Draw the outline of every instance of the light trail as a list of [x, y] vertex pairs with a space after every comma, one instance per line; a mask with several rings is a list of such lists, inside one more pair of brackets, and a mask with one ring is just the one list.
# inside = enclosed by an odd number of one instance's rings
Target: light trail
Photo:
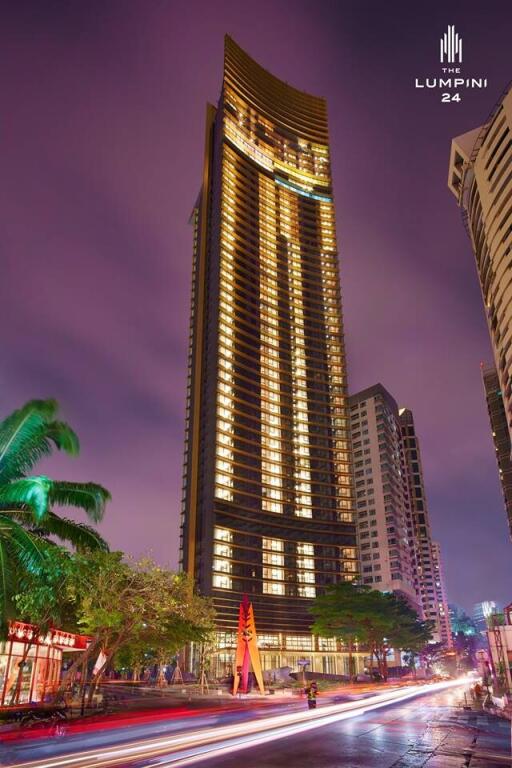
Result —
[[187, 766], [212, 757], [218, 757], [242, 749], [258, 745], [350, 718], [361, 716], [370, 711], [419, 696], [438, 692], [451, 687], [468, 684], [460, 680], [416, 686], [383, 693], [361, 700], [325, 706], [315, 710], [308, 710], [264, 718], [250, 723], [246, 722], [155, 738], [141, 739], [118, 746], [89, 750], [52, 758], [16, 764], [16, 768], [110, 768], [135, 762], [149, 765], [149, 760], [160, 766]]

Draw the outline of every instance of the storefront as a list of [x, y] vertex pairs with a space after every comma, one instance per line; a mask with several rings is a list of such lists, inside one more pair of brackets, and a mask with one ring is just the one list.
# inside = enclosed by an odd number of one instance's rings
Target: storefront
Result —
[[10, 622], [7, 641], [0, 642], [0, 706], [9, 706], [33, 702], [41, 702], [59, 686], [63, 654], [80, 652], [86, 649], [90, 638], [86, 636], [73, 634], [52, 628], [45, 632], [40, 632], [37, 626], [21, 622]]

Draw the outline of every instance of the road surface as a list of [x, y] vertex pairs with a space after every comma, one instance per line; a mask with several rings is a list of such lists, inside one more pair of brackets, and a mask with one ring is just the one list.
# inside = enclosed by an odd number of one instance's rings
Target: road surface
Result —
[[385, 692], [363, 700], [332, 704], [322, 701], [316, 711], [276, 708], [272, 714], [258, 712], [259, 717], [241, 719], [236, 713], [222, 714], [213, 723], [210, 717], [188, 723], [188, 730], [180, 729], [179, 721], [159, 722], [157, 731], [148, 724], [124, 729], [121, 742], [118, 733], [90, 733], [83, 736], [29, 745], [19, 749], [14, 745], [4, 753], [2, 765], [16, 765], [28, 768], [158, 768], [195, 765], [206, 768], [238, 768], [242, 759], [245, 768], [269, 768], [278, 767], [309, 768], [453, 768], [463, 766], [486, 768], [509, 765], [510, 728], [482, 714], [464, 711], [460, 705], [464, 688], [452, 682]]

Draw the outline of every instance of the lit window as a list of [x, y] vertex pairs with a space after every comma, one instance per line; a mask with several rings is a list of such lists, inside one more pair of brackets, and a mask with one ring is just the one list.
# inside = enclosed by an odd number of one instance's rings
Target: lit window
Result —
[[263, 567], [263, 579], [283, 581], [284, 577], [284, 571], [282, 568], [274, 567]]
[[316, 595], [316, 589], [314, 586], [304, 585], [299, 585], [298, 592], [300, 597], [310, 598], [314, 598]]
[[213, 587], [217, 588], [226, 589], [232, 589], [232, 581], [231, 577], [223, 574], [215, 573], [213, 575]]
[[284, 564], [284, 555], [276, 552], [271, 552], [263, 551], [262, 558], [264, 564], [283, 566]]
[[224, 500], [232, 501], [233, 495], [231, 491], [227, 488], [220, 487], [216, 487], [215, 492], [215, 497]]
[[231, 557], [232, 549], [228, 544], [214, 542], [214, 554], [223, 557]]
[[263, 582], [263, 593], [268, 594], [280, 595], [284, 595], [284, 584], [277, 582]]
[[230, 530], [225, 528], [215, 527], [214, 530], [214, 538], [221, 541], [230, 542], [232, 541], [232, 534]]
[[257, 640], [258, 647], [262, 648], [273, 647], [279, 647], [279, 635], [258, 635]]
[[236, 634], [227, 632], [217, 632], [216, 635], [216, 644], [217, 648], [236, 647]]
[[312, 636], [286, 636], [285, 641], [285, 645], [286, 649], [291, 650], [313, 650], [313, 640]]
[[213, 562], [213, 570], [224, 573], [231, 573], [231, 562], [226, 559], [215, 558]]
[[262, 545], [263, 549], [266, 549], [276, 551], [284, 551], [284, 542], [279, 539], [274, 539], [262, 538]]

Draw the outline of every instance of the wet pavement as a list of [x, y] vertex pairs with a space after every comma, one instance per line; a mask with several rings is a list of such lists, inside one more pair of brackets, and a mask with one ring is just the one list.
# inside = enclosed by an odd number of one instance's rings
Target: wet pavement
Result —
[[[358, 702], [333, 707], [332, 698], [320, 697], [316, 714], [309, 718], [305, 700], [261, 706], [256, 702], [247, 702], [245, 707], [209, 708], [195, 712], [182, 709], [143, 714], [118, 723], [77, 724], [83, 731], [31, 738], [8, 742], [0, 738], [0, 766], [14, 766], [26, 762], [47, 768], [75, 764], [84, 768], [121, 766], [133, 768], [158, 768], [191, 765], [209, 768], [256, 768], [418, 768], [497, 768], [512, 765], [510, 753], [511, 723], [478, 709], [464, 708], [464, 685], [456, 683], [437, 683], [437, 693], [428, 685], [423, 690], [386, 692], [369, 698], [358, 697]], [[377, 700], [383, 695], [385, 704]]]
[[198, 763], [206, 768], [239, 768], [241, 761], [245, 768], [343, 768], [502, 768], [511, 764], [511, 722], [480, 711], [463, 709], [461, 690], [457, 689], [372, 711], [360, 717], [319, 728], [314, 731], [295, 736]]

